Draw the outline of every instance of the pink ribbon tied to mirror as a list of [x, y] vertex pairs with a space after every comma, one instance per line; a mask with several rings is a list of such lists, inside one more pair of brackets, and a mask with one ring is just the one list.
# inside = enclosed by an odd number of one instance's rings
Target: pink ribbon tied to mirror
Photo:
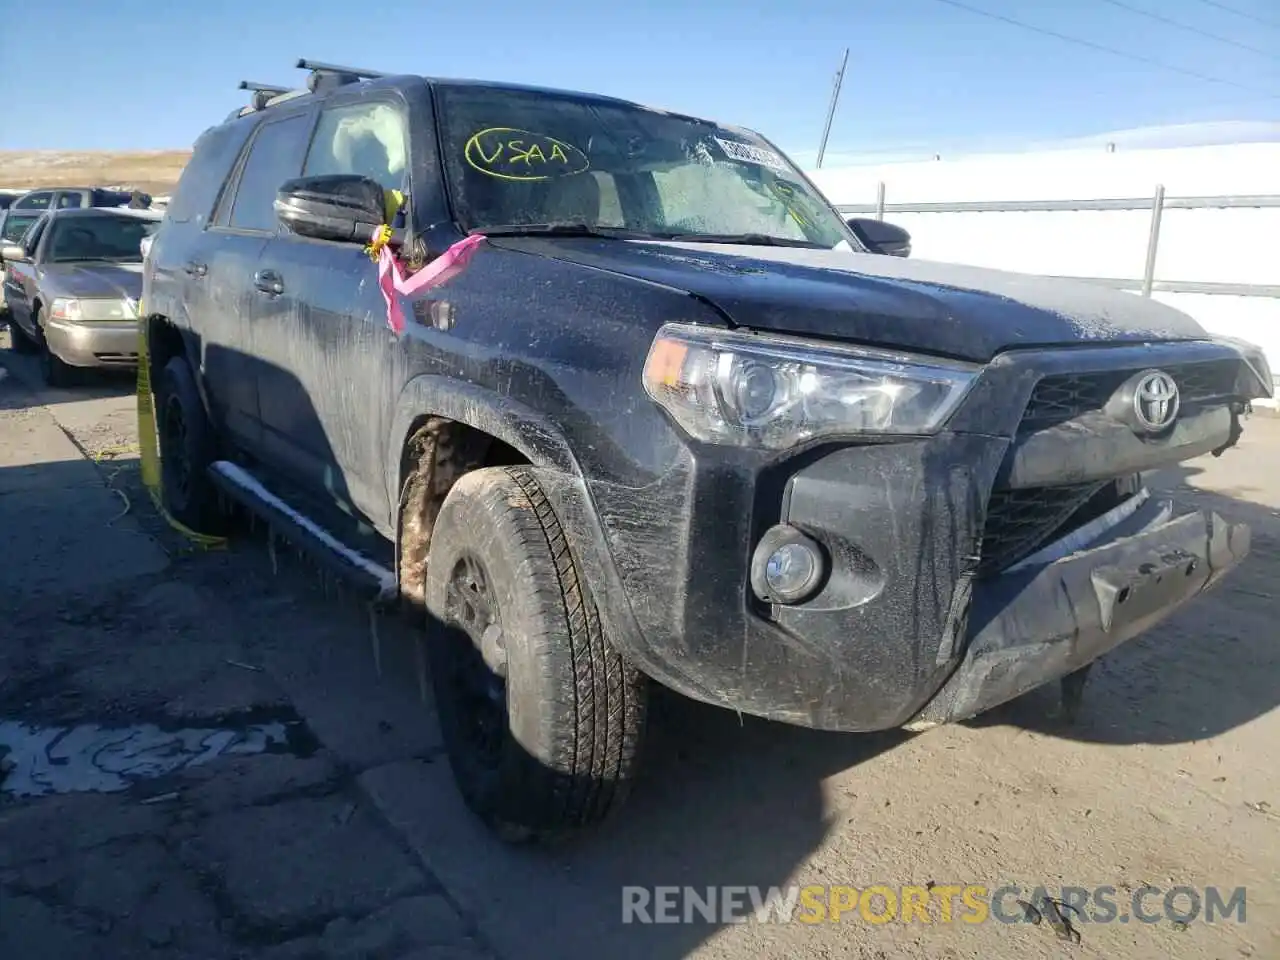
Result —
[[411, 299], [445, 283], [464, 270], [478, 247], [486, 238], [482, 235], [471, 235], [457, 242], [421, 269], [407, 277], [400, 263], [385, 242], [377, 247], [378, 283], [386, 303], [388, 327], [399, 336], [404, 331], [406, 322], [400, 298]]

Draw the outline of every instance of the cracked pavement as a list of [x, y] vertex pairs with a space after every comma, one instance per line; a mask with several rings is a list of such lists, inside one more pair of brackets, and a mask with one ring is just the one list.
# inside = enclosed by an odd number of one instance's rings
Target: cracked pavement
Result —
[[[1180, 499], [1253, 524], [1253, 554], [1238, 573], [1170, 621], [1104, 659], [1093, 673], [1078, 724], [1066, 730], [1050, 719], [1051, 694], [1035, 693], [976, 721], [919, 735], [841, 736], [781, 727], [660, 694], [643, 778], [621, 816], [594, 834], [546, 851], [504, 848], [467, 815], [452, 784], [415, 654], [416, 631], [398, 619], [380, 621], [382, 676], [375, 667], [367, 611], [289, 551], [280, 550], [277, 571], [261, 530], [241, 529], [225, 551], [193, 550], [155, 515], [138, 480], [130, 381], [100, 376], [67, 391], [40, 387], [31, 358], [15, 357], [0, 336], [0, 697], [0, 957], [112, 960], [116, 958], [367, 958], [373, 960], [496, 958], [944, 958], [1258, 958], [1280, 956], [1280, 772], [1270, 760], [1280, 728], [1280, 654], [1274, 625], [1280, 557], [1280, 420], [1250, 419], [1241, 448], [1159, 478]], [[1081, 925], [1082, 943], [1066, 946], [1045, 926], [864, 924], [622, 925], [622, 884], [867, 884], [924, 882], [1248, 886], [1247, 924]]]
[[[64, 960], [154, 957], [336, 959], [481, 958], [493, 955], [408, 844], [388, 826], [356, 783], [362, 772], [393, 761], [443, 762], [433, 717], [412, 686], [380, 682], [372, 668], [366, 614], [300, 562], [283, 555], [278, 576], [256, 537], [222, 551], [192, 551], [157, 519], [138, 480], [128, 383], [61, 392], [65, 409], [40, 405], [26, 384], [11, 376], [0, 383], [0, 716], [23, 729], [0, 734], [0, 769], [11, 777], [36, 756], [49, 759], [25, 781], [60, 789], [123, 770], [122, 791], [0, 795], [0, 956]], [[275, 725], [285, 735], [251, 754], [223, 753], [251, 728]], [[387, 665], [396, 665], [397, 623], [384, 625]], [[202, 734], [186, 754], [174, 733]], [[15, 751], [24, 731], [36, 747]]]

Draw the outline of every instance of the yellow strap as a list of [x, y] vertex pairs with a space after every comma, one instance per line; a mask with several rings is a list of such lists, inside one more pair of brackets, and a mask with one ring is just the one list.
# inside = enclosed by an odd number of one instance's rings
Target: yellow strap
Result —
[[382, 249], [388, 244], [392, 236], [392, 229], [388, 224], [383, 224], [377, 228], [371, 241], [365, 248], [365, 252], [369, 255], [370, 259], [376, 262]]
[[369, 244], [364, 248], [370, 259], [376, 262], [382, 249], [388, 244], [392, 236], [392, 229], [390, 225], [394, 222], [397, 214], [404, 203], [405, 197], [401, 191], [387, 188], [384, 192], [384, 205], [386, 222], [378, 228]]
[[[148, 325], [144, 320], [139, 322], [139, 342], [136, 397], [137, 403], [140, 468], [141, 478], [157, 510], [171, 527], [197, 545], [207, 548], [218, 548], [226, 545], [226, 538], [205, 534], [192, 530], [175, 519], [163, 505], [161, 493], [161, 459], [154, 410], [154, 400], [150, 379], [148, 333]], [[139, 308], [139, 315], [145, 316]]]

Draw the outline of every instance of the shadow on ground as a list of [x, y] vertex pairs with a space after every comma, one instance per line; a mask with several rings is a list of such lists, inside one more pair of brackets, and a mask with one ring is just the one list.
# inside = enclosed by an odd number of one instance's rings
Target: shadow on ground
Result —
[[[40, 376], [38, 358], [16, 354], [13, 350], [7, 350], [4, 355], [4, 363], [0, 367], [25, 385], [33, 386], [40, 385], [39, 405], [53, 407], [66, 403], [78, 403], [126, 396], [134, 393], [136, 388], [136, 372], [133, 368], [110, 369], [87, 368], [76, 371], [76, 380], [72, 385], [55, 388], [44, 386]], [[34, 395], [25, 391], [20, 396], [25, 400], [34, 400]]]

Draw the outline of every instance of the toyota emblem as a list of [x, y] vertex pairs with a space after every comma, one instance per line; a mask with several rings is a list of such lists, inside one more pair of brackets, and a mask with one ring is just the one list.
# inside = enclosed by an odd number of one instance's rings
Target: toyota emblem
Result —
[[1178, 387], [1172, 376], [1161, 371], [1152, 371], [1143, 375], [1139, 380], [1133, 395], [1133, 411], [1139, 426], [1152, 433], [1162, 430], [1172, 424], [1178, 413], [1180, 400]]

